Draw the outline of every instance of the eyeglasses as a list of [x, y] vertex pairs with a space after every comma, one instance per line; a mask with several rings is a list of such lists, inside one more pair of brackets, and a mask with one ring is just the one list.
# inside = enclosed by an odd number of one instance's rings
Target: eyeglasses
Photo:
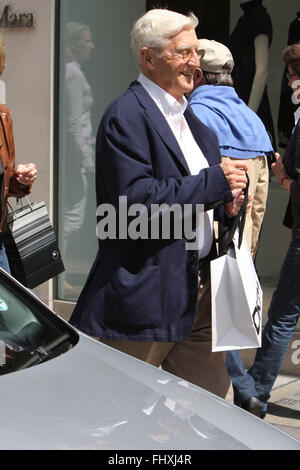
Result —
[[298, 76], [298, 74], [297, 73], [293, 73], [289, 74], [291, 73], [286, 73], [286, 77], [289, 82], [293, 76]]
[[199, 59], [198, 48], [193, 48], [183, 47], [185, 48], [181, 48], [175, 49], [171, 51], [171, 55], [174, 57], [178, 57], [180, 59], [185, 62], [187, 62], [192, 59], [192, 58], [194, 55], [198, 57], [196, 58]]

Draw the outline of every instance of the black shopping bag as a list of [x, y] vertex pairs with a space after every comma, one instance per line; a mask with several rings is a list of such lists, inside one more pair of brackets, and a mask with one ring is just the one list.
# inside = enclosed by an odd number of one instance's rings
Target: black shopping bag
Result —
[[33, 288], [43, 283], [64, 271], [64, 267], [54, 231], [49, 218], [45, 202], [36, 202], [30, 203], [27, 197], [26, 199], [27, 204], [17, 209], [10, 212], [8, 216], [7, 230], [3, 234], [3, 238], [8, 258], [12, 276], [22, 283], [25, 287]]

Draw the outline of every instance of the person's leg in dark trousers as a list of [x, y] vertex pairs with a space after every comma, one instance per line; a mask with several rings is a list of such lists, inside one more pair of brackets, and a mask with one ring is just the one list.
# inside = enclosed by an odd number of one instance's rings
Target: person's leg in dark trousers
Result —
[[292, 240], [285, 258], [281, 271], [277, 288], [273, 295], [268, 314], [268, 320], [264, 328], [262, 336], [262, 347], [257, 350], [255, 360], [253, 366], [249, 369], [248, 374], [255, 380], [257, 394], [259, 398], [264, 404], [265, 411], [272, 387], [278, 375], [290, 341], [294, 332], [300, 313], [300, 240]]
[[234, 403], [239, 406], [246, 401], [252, 397], [256, 397], [257, 395], [254, 381], [252, 377], [246, 373], [245, 367], [241, 356], [239, 351], [235, 350], [233, 351], [227, 351], [226, 358], [226, 364], [227, 370], [231, 379], [234, 391]]

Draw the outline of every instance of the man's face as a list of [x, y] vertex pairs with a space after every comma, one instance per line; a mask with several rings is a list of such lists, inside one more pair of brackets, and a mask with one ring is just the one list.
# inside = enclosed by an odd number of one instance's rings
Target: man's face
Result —
[[173, 37], [169, 45], [160, 51], [155, 53], [152, 58], [153, 62], [153, 67], [151, 71], [150, 78], [159, 86], [178, 100], [186, 93], [190, 93], [193, 89], [193, 76], [196, 69], [199, 65], [198, 52], [198, 41], [194, 28], [182, 31]]

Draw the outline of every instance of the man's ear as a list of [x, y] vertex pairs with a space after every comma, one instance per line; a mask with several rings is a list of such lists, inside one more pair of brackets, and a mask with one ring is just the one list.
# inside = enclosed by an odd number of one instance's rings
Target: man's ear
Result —
[[196, 88], [202, 84], [203, 78], [203, 73], [201, 69], [199, 68], [195, 70], [193, 79], [194, 81], [194, 88]]
[[146, 48], [145, 46], [141, 48], [140, 53], [141, 60], [144, 67], [152, 69], [153, 67], [153, 51], [147, 47]]

